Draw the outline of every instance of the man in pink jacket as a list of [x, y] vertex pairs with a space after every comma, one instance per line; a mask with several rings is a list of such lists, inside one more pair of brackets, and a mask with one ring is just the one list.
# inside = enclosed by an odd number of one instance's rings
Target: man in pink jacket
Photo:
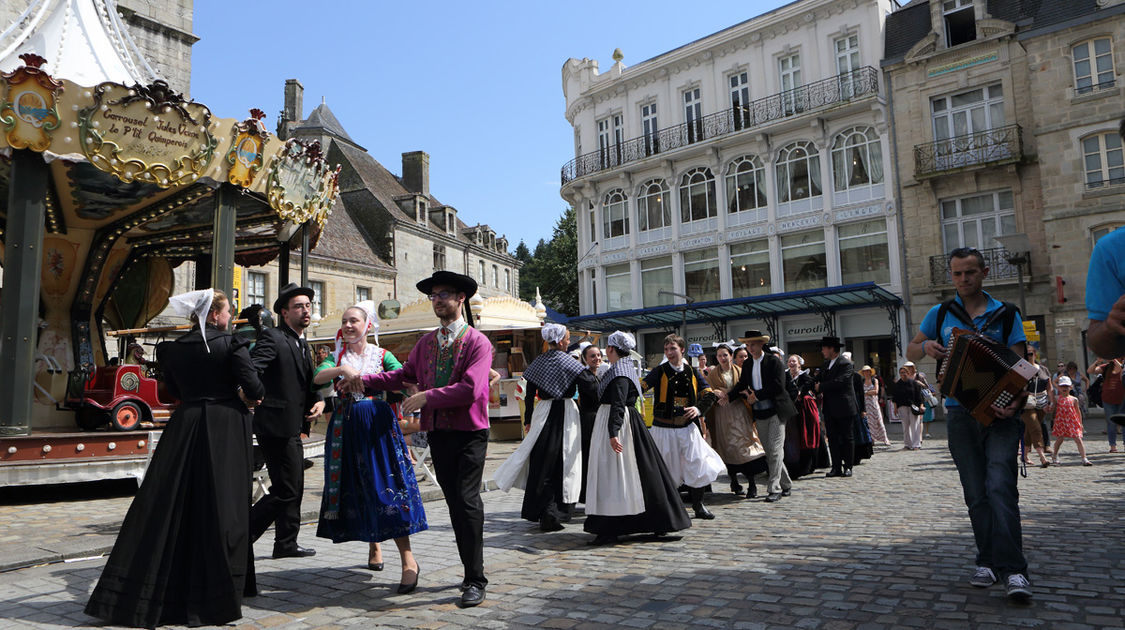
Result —
[[430, 300], [441, 327], [421, 337], [399, 370], [361, 376], [362, 384], [355, 382], [350, 386], [375, 390], [399, 390], [409, 383], [416, 383], [420, 392], [406, 399], [403, 405], [404, 415], [421, 409], [421, 429], [427, 432], [438, 482], [444, 493], [464, 570], [461, 605], [467, 607], [479, 605], [483, 600], [487, 582], [483, 568], [483, 530], [484, 512], [480, 492], [489, 430], [488, 407], [492, 344], [486, 336], [471, 326], [471, 315], [466, 308], [467, 323], [461, 309], [477, 290], [477, 282], [468, 276], [441, 270], [416, 285]]

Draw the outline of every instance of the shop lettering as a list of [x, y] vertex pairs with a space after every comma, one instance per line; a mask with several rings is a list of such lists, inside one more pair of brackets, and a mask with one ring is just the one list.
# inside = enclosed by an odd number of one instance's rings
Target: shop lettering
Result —
[[786, 330], [786, 335], [788, 336], [807, 335], [818, 334], [828, 331], [824, 325], [817, 325], [819, 326], [814, 326], [794, 328], [790, 328]]

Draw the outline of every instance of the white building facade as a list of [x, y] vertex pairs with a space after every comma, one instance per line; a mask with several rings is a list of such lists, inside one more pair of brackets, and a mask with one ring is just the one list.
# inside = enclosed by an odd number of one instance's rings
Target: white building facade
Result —
[[[618, 52], [610, 71], [600, 74], [597, 61], [569, 59], [562, 69], [567, 119], [574, 126], [575, 159], [563, 167], [561, 195], [577, 210], [581, 316], [647, 311], [690, 302], [693, 309], [683, 312], [689, 341], [705, 342], [739, 336], [747, 328], [767, 330], [788, 349], [820, 362], [815, 341], [832, 332], [850, 341], [859, 361], [892, 364], [900, 347], [902, 278], [899, 219], [895, 199], [891, 140], [879, 62], [888, 0], [809, 0], [792, 3], [628, 68]], [[879, 288], [869, 303], [836, 303], [816, 296], [871, 281]], [[635, 326], [647, 357], [659, 355], [659, 341], [670, 325]], [[740, 317], [717, 304], [757, 297]], [[768, 297], [784, 295], [797, 297], [786, 304]]]

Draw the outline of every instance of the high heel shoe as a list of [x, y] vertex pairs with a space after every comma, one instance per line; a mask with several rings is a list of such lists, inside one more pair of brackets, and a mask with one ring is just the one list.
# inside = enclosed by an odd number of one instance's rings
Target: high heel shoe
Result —
[[418, 565], [415, 571], [415, 578], [413, 582], [408, 584], [404, 582], [400, 582], [396, 592], [399, 594], [408, 594], [414, 591], [417, 587], [420, 575], [420, 565]]
[[369, 570], [376, 571], [383, 571], [384, 567], [384, 562], [368, 562], [367, 567]]

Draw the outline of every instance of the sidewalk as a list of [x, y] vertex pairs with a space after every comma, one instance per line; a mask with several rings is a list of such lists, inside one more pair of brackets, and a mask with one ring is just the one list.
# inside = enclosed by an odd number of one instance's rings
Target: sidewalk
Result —
[[[0, 535], [0, 572], [51, 563], [103, 555], [111, 550], [121, 523], [132, 501], [136, 486], [130, 479], [92, 484], [76, 484], [68, 488], [19, 488], [17, 499], [0, 503], [0, 520], [4, 525]], [[313, 466], [305, 471], [305, 491], [302, 503], [302, 522], [309, 523], [318, 520], [323, 484], [323, 458], [316, 457]], [[485, 490], [496, 489], [491, 481], [493, 473], [520, 442], [489, 442], [484, 472]], [[443, 496], [440, 489], [422, 474], [418, 480], [423, 502], [440, 501]], [[305, 545], [315, 532], [306, 529], [300, 541]], [[258, 545], [268, 547], [269, 532]], [[51, 498], [44, 503], [43, 494], [49, 494]]]

